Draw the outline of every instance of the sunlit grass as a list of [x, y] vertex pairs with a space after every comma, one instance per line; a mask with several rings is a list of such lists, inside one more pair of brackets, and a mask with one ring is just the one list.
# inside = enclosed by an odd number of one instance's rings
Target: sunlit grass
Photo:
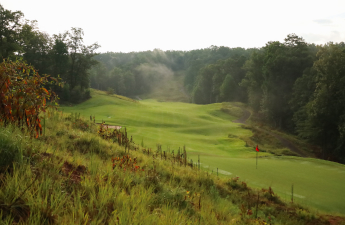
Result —
[[[92, 99], [74, 107], [64, 107], [64, 112], [79, 112], [87, 118], [91, 115], [96, 115], [96, 122], [106, 121], [107, 124], [126, 126], [127, 130], [133, 137], [135, 142], [140, 145], [143, 139], [144, 146], [154, 148], [158, 142], [163, 145], [163, 150], [176, 150], [185, 145], [188, 152], [188, 158], [196, 162], [200, 154], [202, 165], [215, 172], [217, 168], [227, 174], [238, 175], [254, 186], [265, 187], [272, 185], [274, 189], [288, 200], [292, 183], [295, 187], [297, 195], [304, 196], [300, 198], [296, 197], [297, 201], [324, 211], [345, 213], [345, 203], [338, 198], [343, 194], [341, 189], [345, 187], [345, 166], [333, 163], [320, 170], [314, 164], [314, 159], [304, 157], [303, 161], [312, 163], [301, 163], [297, 159], [286, 157], [273, 157], [269, 152], [280, 155], [285, 151], [290, 152], [278, 140], [271, 136], [259, 132], [255, 137], [250, 129], [243, 129], [240, 124], [231, 123], [239, 116], [240, 109], [228, 102], [225, 106], [231, 110], [222, 113], [223, 104], [197, 105], [178, 102], [158, 102], [154, 100], [144, 100], [137, 103], [126, 101], [122, 101], [116, 98], [96, 94]], [[259, 157], [259, 165], [258, 169], [255, 169], [255, 159], [256, 153], [253, 147], [258, 143], [260, 148]], [[332, 170], [337, 166], [338, 172]]]
[[[275, 224], [301, 224], [310, 223], [315, 219], [322, 220], [316, 212], [305, 209], [295, 204], [283, 203], [277, 198], [272, 198], [263, 191], [253, 190], [241, 181], [215, 175], [209, 172], [172, 162], [171, 154], [168, 154], [167, 160], [160, 158], [159, 153], [153, 158], [154, 149], [149, 156], [141, 151], [130, 150], [125, 153], [124, 148], [111, 141], [107, 141], [96, 135], [97, 128], [90, 120], [77, 120], [72, 115], [51, 112], [46, 117], [45, 135], [37, 139], [31, 139], [23, 135], [20, 141], [3, 136], [10, 145], [20, 145], [23, 153], [22, 159], [15, 157], [11, 168], [0, 173], [0, 211], [1, 223], [6, 224], [140, 224], [253, 224], [255, 220], [259, 222], [270, 221]], [[132, 159], [136, 158], [137, 165], [144, 170], [138, 171], [132, 171], [117, 167], [113, 169], [112, 157], [122, 157], [125, 155]], [[255, 201], [257, 192], [260, 196], [260, 204], [258, 204], [258, 219], [248, 211], [255, 212]], [[18, 130], [10, 127], [2, 128], [3, 133], [11, 132], [18, 135], [23, 134]], [[290, 210], [290, 214], [281, 213], [282, 207]], [[85, 123], [90, 125], [89, 129], [85, 129]]]

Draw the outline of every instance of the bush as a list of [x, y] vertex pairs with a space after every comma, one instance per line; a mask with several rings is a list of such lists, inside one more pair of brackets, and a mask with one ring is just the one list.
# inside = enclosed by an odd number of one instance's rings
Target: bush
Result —
[[[69, 102], [76, 104], [80, 103], [81, 102], [91, 98], [91, 96], [90, 89], [85, 89], [81, 88], [81, 86], [77, 85], [79, 86], [75, 86], [72, 90], [69, 91], [69, 95], [68, 94], [64, 95], [67, 97], [69, 96], [70, 97], [67, 99], [63, 99], [64, 101]], [[65, 92], [68, 93], [68, 91]]]
[[77, 103], [81, 102], [82, 96], [82, 90], [80, 86], [75, 86], [70, 92], [70, 102], [77, 104]]
[[111, 95], [115, 93], [113, 92], [115, 92], [113, 88], [108, 87], [106, 93], [108, 94], [106, 95]]
[[84, 92], [84, 100], [87, 100], [91, 98], [91, 94], [90, 89], [86, 89]]
[[25, 125], [33, 137], [34, 135], [37, 139], [40, 133], [42, 135], [42, 128], [39, 116], [41, 111], [45, 112], [48, 106], [45, 102], [50, 99], [53, 107], [57, 97], [55, 93], [43, 87], [48, 84], [56, 84], [60, 86], [61, 84], [58, 79], [52, 78], [48, 79], [49, 75], [39, 75], [37, 71], [33, 67], [20, 60], [15, 61], [5, 60], [0, 65], [0, 124], [5, 126], [12, 124], [23, 128]]

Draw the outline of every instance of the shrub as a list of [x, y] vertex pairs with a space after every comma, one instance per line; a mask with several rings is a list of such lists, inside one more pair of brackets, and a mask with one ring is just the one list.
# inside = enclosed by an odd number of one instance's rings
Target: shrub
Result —
[[[76, 104], [80, 103], [81, 102], [91, 98], [91, 94], [90, 89], [84, 89], [79, 85], [77, 86], [76, 86], [71, 90], [69, 92], [69, 97], [68, 99], [64, 99], [64, 101], [70, 102]], [[66, 96], [68, 96], [67, 94]]]
[[[20, 127], [26, 126], [30, 133], [37, 138], [42, 131], [41, 122], [39, 117], [39, 113], [46, 110], [48, 106], [46, 103], [47, 100], [51, 100], [51, 102], [56, 104], [55, 100], [57, 97], [54, 92], [48, 90], [43, 86], [51, 83], [48, 75], [39, 75], [37, 71], [32, 67], [20, 60], [14, 62], [9, 60], [4, 60], [0, 65], [0, 124], [6, 126], [10, 124]], [[50, 78], [57, 84], [61, 84], [56, 78]]]
[[84, 97], [83, 100], [87, 100], [91, 98], [91, 93], [90, 89], [85, 89], [84, 93]]
[[106, 93], [108, 94], [106, 95], [111, 95], [115, 93], [114, 89], [109, 87], [108, 86]]
[[70, 92], [70, 102], [75, 103], [75, 104], [81, 102], [82, 98], [82, 90], [80, 86], [75, 86]]

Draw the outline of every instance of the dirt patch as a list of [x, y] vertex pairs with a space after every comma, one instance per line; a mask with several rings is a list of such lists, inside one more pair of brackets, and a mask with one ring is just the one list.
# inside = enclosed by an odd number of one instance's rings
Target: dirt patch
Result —
[[49, 158], [53, 155], [50, 153], [42, 152], [44, 153], [40, 153], [40, 155], [43, 159], [48, 158]]
[[[117, 129], [118, 130], [122, 128], [122, 126], [114, 125], [104, 124], [104, 126], [109, 128], [112, 129]], [[101, 123], [96, 123], [97, 125], [101, 125]]]
[[70, 180], [74, 183], [80, 183], [81, 181], [81, 175], [82, 175], [87, 172], [85, 171], [87, 170], [85, 166], [83, 165], [79, 165], [76, 167], [72, 164], [66, 161], [65, 161], [63, 165], [61, 170], [63, 174], [69, 177], [69, 181]]
[[345, 219], [344, 217], [334, 216], [326, 216], [327, 221], [332, 225], [336, 225], [345, 224]]
[[114, 129], [118, 129], [118, 130], [122, 128], [121, 126], [109, 125], [108, 124], [108, 128]]

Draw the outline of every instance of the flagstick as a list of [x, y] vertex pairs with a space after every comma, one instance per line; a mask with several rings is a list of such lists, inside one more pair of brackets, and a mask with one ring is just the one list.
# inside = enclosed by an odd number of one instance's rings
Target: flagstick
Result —
[[257, 168], [258, 156], [258, 152], [256, 150], [256, 170]]

